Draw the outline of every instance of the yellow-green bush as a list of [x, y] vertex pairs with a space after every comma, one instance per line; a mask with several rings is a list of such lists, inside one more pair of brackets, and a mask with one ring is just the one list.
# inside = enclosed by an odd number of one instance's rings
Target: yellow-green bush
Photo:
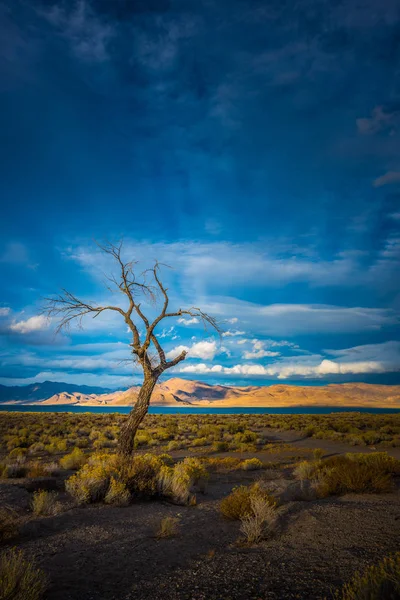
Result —
[[118, 506], [126, 506], [129, 504], [131, 496], [126, 486], [123, 482], [119, 481], [112, 476], [109, 487], [104, 500], [106, 504], [110, 504]]
[[158, 487], [162, 495], [170, 497], [175, 501], [184, 504], [193, 504], [197, 501], [194, 493], [197, 489], [203, 492], [208, 478], [208, 473], [201, 461], [195, 458], [187, 458], [172, 467], [164, 465], [158, 474]]
[[366, 569], [364, 573], [356, 573], [350, 582], [343, 586], [342, 590], [336, 594], [336, 598], [343, 600], [394, 600], [400, 598], [400, 551], [392, 556], [383, 559], [381, 562]]
[[220, 511], [225, 518], [232, 520], [238, 520], [253, 514], [252, 509], [252, 498], [257, 497], [262, 498], [265, 502], [271, 506], [277, 506], [277, 500], [272, 496], [262, 489], [260, 483], [256, 483], [250, 486], [241, 486], [234, 488], [232, 492], [220, 502]]
[[257, 458], [250, 458], [252, 459], [247, 459], [241, 462], [239, 467], [243, 470], [249, 471], [254, 470], [258, 470], [263, 468], [263, 464], [262, 461]]
[[347, 493], [383, 493], [392, 490], [392, 476], [400, 473], [400, 462], [385, 453], [365, 454], [348, 454], [344, 456], [335, 456], [315, 462], [304, 461], [298, 465], [294, 472], [298, 478], [315, 480], [317, 494], [322, 497]]
[[64, 469], [69, 470], [78, 469], [82, 467], [86, 461], [85, 455], [81, 449], [77, 447], [75, 447], [72, 452], [66, 455], [60, 459], [60, 466]]
[[104, 499], [109, 487], [110, 481], [112, 475], [118, 476], [118, 466], [116, 457], [108, 454], [94, 454], [89, 459], [87, 463], [74, 475], [69, 478], [66, 482], [66, 489], [79, 504], [91, 503], [100, 501]]
[[32, 509], [33, 513], [37, 516], [46, 516], [53, 515], [58, 512], [59, 506], [57, 499], [57, 494], [54, 492], [43, 490], [38, 491], [34, 492], [32, 500]]
[[0, 557], [0, 598], [8, 600], [41, 600], [47, 588], [47, 576], [31, 562], [26, 559], [21, 551], [15, 549], [11, 549], [2, 553]]

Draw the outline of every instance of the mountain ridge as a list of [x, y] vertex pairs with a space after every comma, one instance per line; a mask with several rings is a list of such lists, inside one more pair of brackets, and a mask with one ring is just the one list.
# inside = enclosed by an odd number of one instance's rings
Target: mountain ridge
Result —
[[[152, 406], [243, 407], [337, 406], [400, 408], [400, 385], [391, 385], [359, 383], [328, 384], [324, 386], [277, 384], [266, 386], [240, 386], [212, 385], [204, 382], [174, 377], [156, 385], [152, 399]], [[10, 398], [3, 401], [4, 389], [15, 390], [16, 386], [9, 388], [0, 385], [0, 401], [4, 404], [28, 404], [94, 406], [132, 406], [136, 400], [141, 385], [133, 386], [126, 390], [111, 391], [98, 388], [99, 394], [90, 386], [79, 386], [54, 382], [45, 382], [41, 384], [30, 384], [44, 387], [31, 391], [26, 399]], [[59, 390], [44, 398], [31, 397], [42, 394], [46, 384], [53, 383]], [[60, 391], [60, 386], [68, 388]]]

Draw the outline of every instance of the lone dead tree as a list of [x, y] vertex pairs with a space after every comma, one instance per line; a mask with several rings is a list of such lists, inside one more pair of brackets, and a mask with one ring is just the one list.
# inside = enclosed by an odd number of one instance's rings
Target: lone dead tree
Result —
[[[137, 261], [124, 262], [121, 257], [122, 243], [116, 245], [109, 243], [105, 245], [97, 244], [101, 250], [115, 260], [120, 274], [116, 277], [112, 275], [106, 277], [111, 284], [107, 286], [110, 291], [116, 290], [125, 295], [129, 305], [126, 309], [114, 305], [102, 306], [83, 301], [63, 288], [60, 294], [52, 298], [47, 298], [44, 311], [47, 315], [58, 319], [57, 333], [63, 330], [68, 330], [71, 324], [76, 321], [81, 328], [83, 316], [90, 315], [95, 318], [105, 311], [113, 311], [119, 313], [127, 325], [132, 335], [132, 349], [133, 363], [137, 362], [142, 367], [144, 379], [135, 404], [121, 430], [118, 449], [119, 453], [128, 456], [133, 454], [135, 437], [137, 430], [147, 413], [154, 388], [161, 374], [186, 359], [187, 352], [183, 351], [172, 360], [168, 360], [155, 332], [157, 325], [165, 319], [186, 315], [201, 320], [205, 327], [210, 326], [220, 334], [218, 325], [215, 319], [198, 308], [194, 307], [171, 312], [168, 310], [169, 302], [168, 289], [164, 287], [159, 277], [160, 263], [156, 262], [154, 266], [140, 274], [138, 278], [135, 272]], [[155, 304], [160, 295], [162, 300], [162, 311], [151, 321], [142, 310], [140, 300], [149, 300]], [[139, 333], [139, 324], [145, 328], [145, 334]]]

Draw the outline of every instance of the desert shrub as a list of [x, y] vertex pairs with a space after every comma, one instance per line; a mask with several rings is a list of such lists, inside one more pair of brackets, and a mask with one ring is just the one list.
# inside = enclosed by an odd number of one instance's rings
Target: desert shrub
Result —
[[69, 470], [78, 469], [82, 467], [86, 461], [85, 455], [81, 449], [77, 447], [75, 447], [72, 452], [66, 455], [60, 459], [60, 466], [64, 469]]
[[252, 544], [257, 543], [269, 536], [275, 531], [277, 522], [277, 515], [276, 506], [271, 504], [266, 498], [261, 495], [253, 495], [250, 499], [250, 514], [244, 515], [241, 519], [241, 530], [247, 543]]
[[268, 504], [272, 506], [276, 506], [277, 502], [275, 498], [262, 489], [260, 483], [256, 483], [250, 486], [240, 486], [233, 489], [231, 493], [220, 502], [220, 511], [225, 518], [232, 520], [238, 520], [242, 519], [246, 516], [253, 515], [252, 506], [252, 498], [256, 497], [260, 497]]
[[26, 465], [21, 462], [15, 462], [4, 465], [2, 477], [6, 478], [20, 478], [25, 476], [27, 471]]
[[364, 573], [356, 573], [350, 582], [343, 586], [342, 590], [336, 594], [336, 598], [343, 600], [394, 600], [400, 597], [400, 551], [392, 556], [383, 559], [381, 562], [366, 569]]
[[185, 446], [184, 445], [183, 443], [176, 440], [172, 440], [166, 445], [167, 451], [172, 451], [181, 449]]
[[2, 553], [0, 557], [0, 598], [8, 600], [41, 600], [47, 587], [47, 576], [31, 562], [24, 558], [23, 553], [15, 549], [11, 549]]
[[172, 467], [164, 466], [160, 471], [158, 477], [158, 487], [162, 495], [173, 498], [171, 499], [182, 504], [194, 504], [196, 500], [194, 493], [197, 489], [204, 491], [205, 485], [208, 479], [208, 473], [201, 461], [196, 458], [186, 458]]
[[156, 534], [157, 538], [166, 538], [175, 536], [178, 532], [179, 519], [171, 516], [165, 516], [161, 521]]
[[245, 430], [245, 431], [235, 434], [234, 439], [236, 444], [251, 444], [256, 442], [257, 440], [257, 434], [249, 430]]
[[212, 444], [212, 450], [216, 452], [227, 452], [229, 449], [229, 444], [225, 441], [217, 441]]
[[239, 468], [242, 462], [240, 458], [234, 457], [210, 457], [205, 459], [202, 459], [205, 465], [210, 469], [214, 471], [229, 471], [234, 470]]
[[10, 451], [8, 456], [12, 459], [16, 459], [24, 457], [27, 453], [27, 449], [26, 448], [22, 448], [18, 447]]
[[347, 493], [383, 493], [392, 490], [392, 476], [400, 473], [400, 462], [385, 453], [376, 453], [374, 454], [348, 454], [344, 456], [336, 456], [315, 462], [309, 462], [305, 461], [297, 466], [294, 472], [299, 479], [306, 479], [315, 480], [317, 494], [322, 497]]
[[320, 448], [315, 448], [312, 453], [315, 460], [321, 460], [324, 454], [324, 450]]
[[25, 476], [32, 478], [38, 477], [42, 477], [48, 475], [48, 472], [45, 464], [38, 461], [34, 461], [32, 462], [26, 463], [26, 471]]
[[163, 459], [158, 456], [150, 454], [138, 455], [126, 460], [123, 465], [120, 476], [127, 488], [134, 496], [145, 497], [151, 497], [156, 495], [158, 491], [158, 475], [161, 468], [164, 464]]
[[5, 506], [0, 508], [0, 541], [6, 540], [14, 536], [18, 533], [18, 524], [19, 520], [16, 512], [10, 508]]
[[93, 454], [85, 465], [74, 475], [69, 478], [66, 482], [66, 489], [79, 504], [83, 504], [100, 501], [104, 499], [109, 487], [111, 476], [117, 474], [118, 468], [117, 460], [115, 456], [104, 454]]
[[60, 468], [57, 462], [53, 461], [54, 462], [47, 463], [43, 465], [45, 473], [48, 476], [53, 476], [51, 477], [58, 476], [60, 473]]
[[200, 437], [192, 440], [191, 445], [191, 446], [195, 447], [199, 447], [208, 445], [209, 443], [208, 439], [205, 437]]
[[257, 458], [250, 458], [252, 459], [247, 459], [241, 462], [240, 464], [240, 468], [247, 471], [258, 470], [263, 468], [263, 464], [262, 461]]
[[54, 492], [44, 490], [40, 490], [33, 493], [32, 502], [32, 509], [33, 513], [37, 516], [47, 516], [57, 514], [59, 507], [57, 500], [57, 494]]
[[123, 482], [119, 481], [112, 476], [109, 487], [104, 500], [106, 504], [110, 504], [118, 506], [127, 506], [130, 501], [130, 494], [126, 486]]
[[312, 478], [316, 471], [316, 464], [308, 461], [302, 461], [297, 465], [293, 471], [293, 475], [294, 475], [296, 479], [303, 480]]

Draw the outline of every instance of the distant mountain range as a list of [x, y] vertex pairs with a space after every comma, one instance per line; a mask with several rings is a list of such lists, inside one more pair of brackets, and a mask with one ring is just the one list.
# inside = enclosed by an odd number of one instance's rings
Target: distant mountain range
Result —
[[[400, 385], [385, 385], [358, 383], [330, 384], [323, 386], [302, 386], [283, 384], [267, 386], [233, 386], [211, 385], [202, 382], [176, 378], [172, 378], [157, 385], [152, 396], [152, 405], [161, 406], [242, 407], [325, 406], [383, 407], [400, 408]], [[5, 403], [57, 405], [64, 404], [90, 406], [108, 405], [113, 406], [132, 406], [136, 401], [140, 386], [134, 386], [124, 391], [112, 391], [100, 388], [53, 382], [46, 382], [27, 386], [13, 387], [0, 386], [0, 402]]]
[[81, 386], [60, 382], [45, 381], [41, 383], [36, 383], [23, 386], [8, 386], [0, 385], [0, 403], [8, 402], [29, 403], [45, 400], [55, 395], [63, 393], [74, 393], [79, 392], [83, 394], [101, 394], [110, 392], [110, 389], [97, 386]]

